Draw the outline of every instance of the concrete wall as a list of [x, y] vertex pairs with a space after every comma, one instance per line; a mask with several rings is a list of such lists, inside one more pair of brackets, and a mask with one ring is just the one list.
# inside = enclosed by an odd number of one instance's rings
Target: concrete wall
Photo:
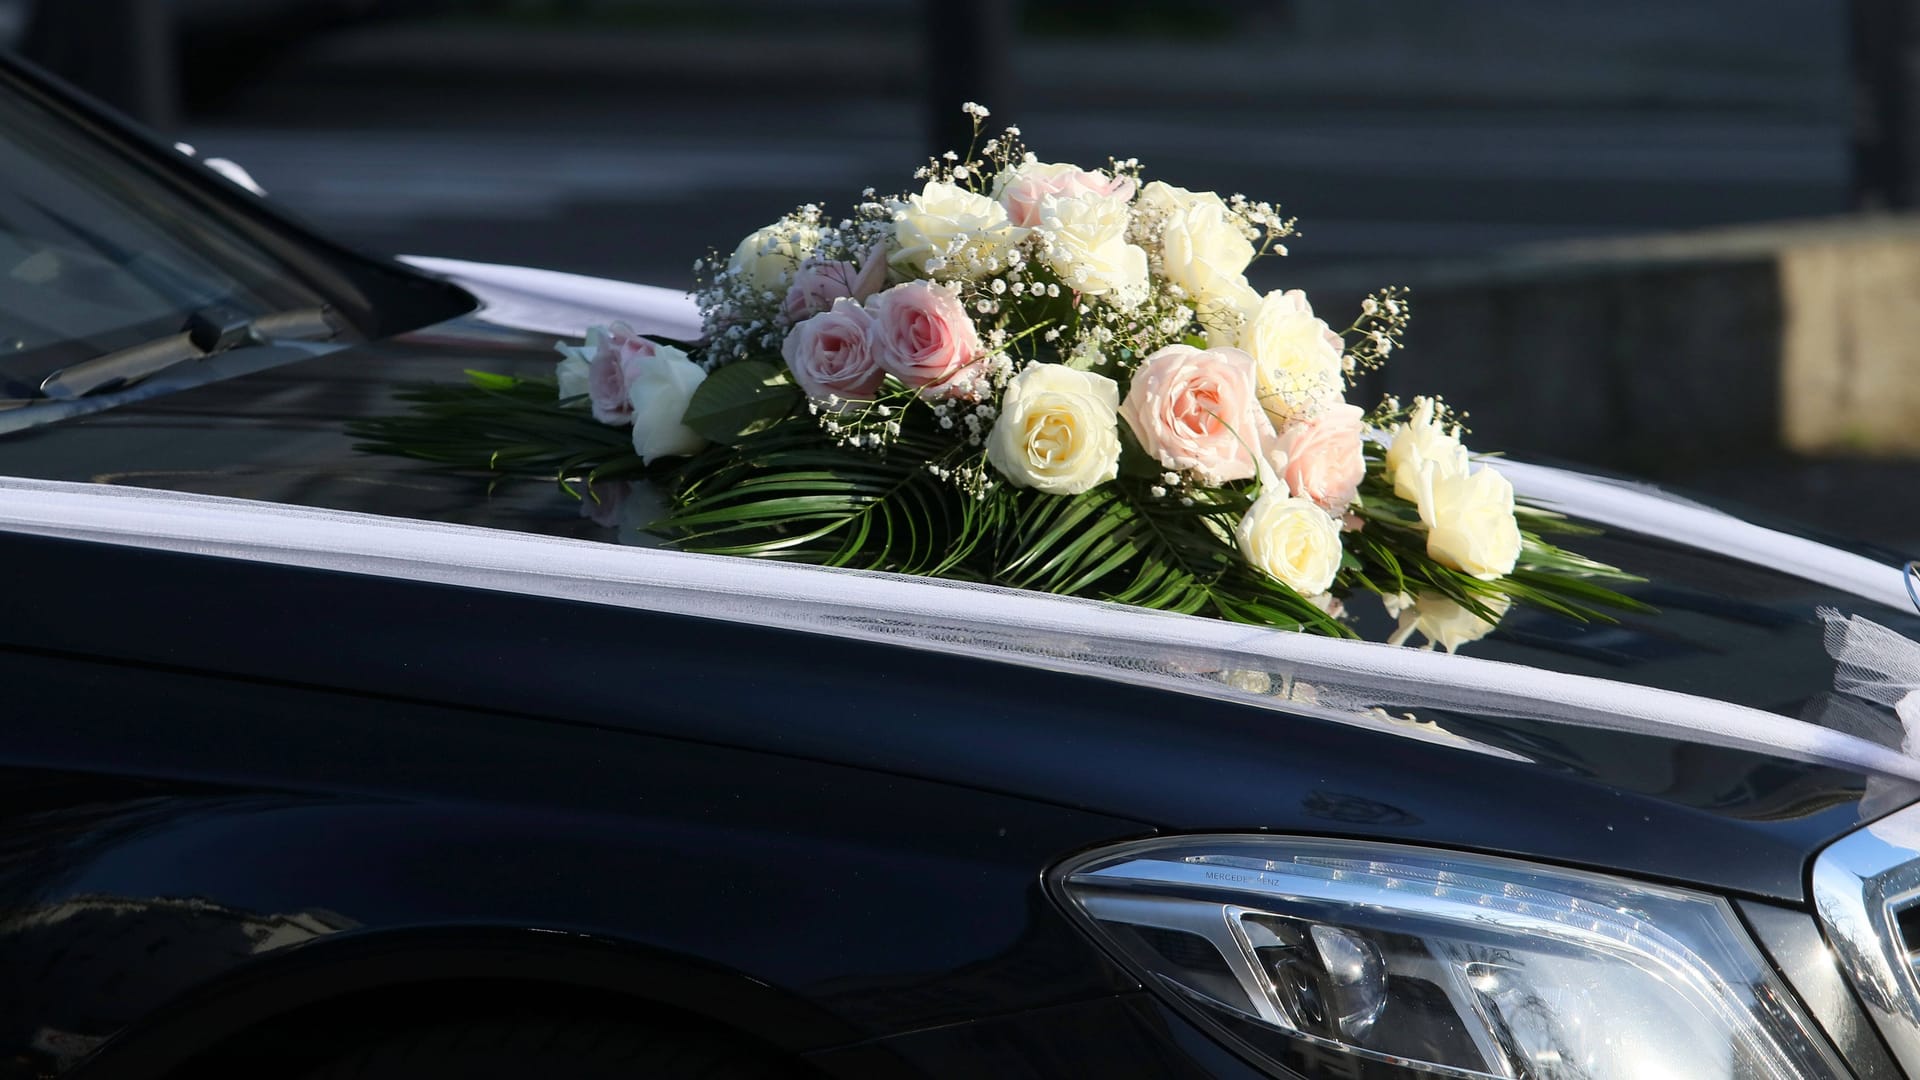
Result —
[[1408, 348], [1394, 357], [1380, 386], [1402, 396], [1438, 392], [1468, 410], [1474, 445], [1533, 452], [1658, 474], [1755, 454], [1920, 456], [1920, 219], [1856, 218], [1538, 248], [1470, 265], [1431, 267], [1411, 277], [1415, 316]]

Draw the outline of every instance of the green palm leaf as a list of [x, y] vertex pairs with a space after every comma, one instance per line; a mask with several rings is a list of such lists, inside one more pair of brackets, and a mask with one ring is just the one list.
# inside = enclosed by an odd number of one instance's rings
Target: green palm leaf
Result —
[[[1248, 564], [1235, 549], [1231, 530], [1252, 500], [1250, 484], [1196, 491], [1190, 504], [1152, 492], [1153, 477], [1129, 475], [1070, 498], [1000, 485], [977, 499], [933, 472], [983, 464], [978, 453], [928, 424], [910, 426], [881, 453], [835, 445], [812, 423], [797, 416], [695, 456], [669, 474], [672, 510], [651, 528], [685, 550], [978, 581], [1256, 624], [1351, 637], [1352, 631], [1291, 589]], [[554, 382], [471, 373], [466, 386], [416, 386], [399, 394], [407, 413], [357, 422], [350, 429], [362, 450], [407, 456], [450, 468], [573, 481], [625, 478], [653, 472], [633, 452], [628, 431], [595, 422], [582, 402], [559, 402]], [[1488, 583], [1441, 565], [1425, 554], [1426, 533], [1412, 505], [1394, 495], [1375, 450], [1356, 510], [1366, 527], [1343, 538], [1348, 553], [1336, 588], [1388, 595], [1432, 589], [1487, 617], [1503, 596], [1578, 620], [1611, 620], [1603, 610], [1651, 611], [1608, 585], [1636, 578], [1542, 540], [1542, 533], [1591, 531], [1548, 511], [1519, 507], [1524, 549], [1513, 574]]]
[[1249, 502], [1245, 494], [1224, 489], [1211, 493], [1212, 501], [1186, 506], [1164, 496], [1156, 497], [1133, 481], [1121, 480], [1072, 498], [1028, 492], [1011, 493], [1010, 533], [999, 546], [993, 579], [1002, 584], [1040, 591], [1095, 597], [1144, 607], [1342, 636], [1353, 633], [1289, 587], [1247, 564], [1230, 542], [1232, 524]]
[[1244, 494], [1219, 491], [1212, 502], [1187, 508], [1121, 480], [1071, 498], [1000, 486], [980, 500], [965, 495], [927, 470], [927, 461], [952, 463], [953, 444], [931, 435], [904, 434], [884, 455], [822, 445], [817, 432], [791, 425], [750, 436], [737, 447], [708, 452], [688, 463], [676, 476], [674, 510], [654, 527], [684, 550], [980, 581], [1258, 624], [1350, 636], [1351, 631], [1281, 583], [1247, 565], [1230, 543], [1230, 524], [1246, 506]]
[[684, 550], [934, 576], [953, 576], [983, 536], [991, 514], [928, 471], [925, 463], [951, 451], [936, 442], [904, 437], [884, 455], [825, 445], [811, 426], [784, 425], [746, 437], [737, 447], [712, 449], [688, 462], [674, 477], [674, 509], [653, 527]]
[[636, 475], [643, 467], [626, 430], [598, 423], [579, 402], [561, 403], [553, 380], [515, 378], [469, 371], [469, 382], [461, 385], [419, 385], [396, 392], [396, 399], [410, 406], [404, 414], [355, 421], [346, 426], [359, 451], [408, 457], [449, 468], [534, 477], [587, 476], [594, 479]]

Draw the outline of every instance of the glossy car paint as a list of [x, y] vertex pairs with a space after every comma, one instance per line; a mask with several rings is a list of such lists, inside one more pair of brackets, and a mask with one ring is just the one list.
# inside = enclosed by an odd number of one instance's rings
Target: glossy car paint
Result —
[[[1261, 831], [1376, 838], [1508, 854], [1707, 887], [1803, 920], [1808, 857], [1860, 821], [1867, 779], [1857, 773], [1673, 739], [1569, 729], [1522, 718], [1464, 717], [1478, 740], [1524, 751], [1530, 762], [1494, 759], [1398, 736], [1035, 669], [705, 619], [100, 544], [0, 534], [13, 585], [0, 633], [0, 673], [11, 691], [0, 773], [0, 1076], [154, 1075], [264, 1026], [334, 1041], [370, 1012], [435, 1015], [436, 1002], [595, 1002], [636, 1020], [690, 1013], [842, 1076], [1255, 1076], [1253, 1069], [1156, 1001], [1065, 922], [1038, 884], [1048, 865], [1085, 848], [1167, 830]], [[584, 536], [607, 535], [542, 484], [488, 494], [480, 484], [354, 453], [341, 423], [389, 407], [395, 386], [476, 367], [538, 371], [552, 364], [551, 338], [470, 318], [0, 440], [0, 474], [170, 488]], [[1840, 1049], [1871, 1075], [1874, 1036], [1833, 1020]], [[1808, 948], [1783, 922], [1757, 935], [1781, 964]], [[1844, 1020], [1844, 1000], [1815, 1011]]]
[[[1091, 1002], [1132, 985], [1051, 910], [1035, 886], [1044, 867], [1071, 851], [1163, 828], [1363, 836], [1524, 855], [1800, 904], [1808, 855], [1858, 822], [1864, 777], [1757, 754], [1510, 719], [1477, 718], [1475, 736], [1547, 763], [1502, 761], [1351, 728], [968, 659], [936, 664], [906, 650], [551, 600], [18, 536], [0, 536], [7, 565], [31, 568], [0, 638], [28, 695], [4, 750], [11, 790], [66, 792], [8, 815], [20, 849], [75, 813], [104, 815], [56, 868], [10, 875], [7, 907], [128, 944], [96, 968], [124, 994], [81, 985], [44, 997], [10, 1037], [39, 1069], [76, 1061], [117, 1033], [99, 1060], [118, 1065], [201, 1049], [247, 1024], [307, 1003], [309, 968], [362, 947], [434, 953], [413, 978], [461, 963], [478, 928], [535, 954], [549, 938], [569, 953], [664, 957], [610, 989], [708, 1014], [787, 1049], [824, 1056], [929, 1029], [902, 1047], [944, 1046], [986, 1019]], [[544, 484], [489, 498], [472, 482], [353, 453], [340, 422], [386, 406], [395, 384], [474, 367], [545, 367], [551, 340], [466, 320], [0, 440], [0, 472], [174, 488], [606, 536]], [[0, 972], [38, 972], [57, 944], [28, 934]], [[684, 995], [674, 962], [737, 984], [738, 993]], [[270, 926], [258, 951], [234, 945], [233, 923]], [[183, 942], [177, 968], [153, 960], [154, 939]], [[1018, 1040], [1018, 1025], [977, 1027], [986, 1041]]]
[[[219, 996], [202, 982], [257, 969], [281, 949], [311, 965], [329, 946], [430, 930], [546, 931], [733, 971], [826, 1022], [783, 1046], [814, 1050], [1103, 995], [1129, 984], [1063, 923], [1037, 891], [1037, 872], [1066, 852], [1160, 828], [1327, 832], [1506, 851], [1755, 891], [1754, 867], [1798, 865], [1845, 805], [1853, 778], [1741, 754], [1750, 778], [1787, 773], [1827, 811], [1764, 819], [1631, 790], [1630, 774], [1599, 781], [1303, 720], [1284, 729], [1241, 708], [969, 661], [934, 666], [896, 649], [578, 604], [9, 535], [0, 550], [46, 585], [26, 590], [4, 638], [7, 683], [20, 688], [5, 748], [12, 860], [5, 901], [23, 926], [109, 924], [126, 955], [93, 945], [99, 977], [135, 991], [108, 998], [93, 986], [51, 996], [32, 978], [14, 1000], [44, 1002], [26, 1041], [68, 1047], [115, 1032], [182, 994]], [[36, 974], [60, 946], [22, 929], [0, 943], [0, 973]], [[60, 603], [61, 589], [82, 580], [113, 609]], [[847, 709], [849, 694], [879, 692], [899, 709]], [[239, 922], [266, 947], [217, 946]], [[155, 938], [188, 943], [170, 963], [156, 959]], [[1646, 820], [1617, 843], [1601, 822]], [[186, 908], [198, 934], [141, 929], [178, 925]], [[724, 1018], [755, 1032], [759, 1008]], [[1462, 782], [1485, 787], [1486, 803], [1460, 798]], [[676, 1004], [672, 983], [636, 990]], [[224, 1030], [218, 1007], [195, 1023]], [[1516, 821], [1515, 807], [1554, 808]]]
[[[488, 710], [440, 708], [415, 695], [347, 695], [295, 681], [210, 677], [170, 665], [101, 664], [42, 652], [8, 651], [5, 677], [24, 688], [7, 742], [9, 932], [0, 941], [0, 973], [15, 985], [0, 998], [9, 1048], [81, 1047], [187, 995], [214, 1010], [194, 1022], [224, 1028], [220, 977], [244, 973], [243, 1015], [273, 999], [300, 1001], [305, 977], [336, 948], [346, 964], [371, 947], [416, 954], [408, 979], [432, 979], [477, 937], [526, 946], [536, 931], [562, 956], [587, 944], [655, 959], [659, 972], [636, 966], [625, 989], [720, 1018], [791, 1050], [804, 1050], [1106, 993], [1126, 984], [1046, 908], [1031, 870], [1059, 852], [1142, 827], [1075, 811], [824, 762]], [[285, 591], [264, 580], [257, 595], [290, 612], [316, 599], [334, 612], [312, 620], [331, 634], [392, 609], [357, 610], [354, 598]], [[691, 970], [728, 972], [739, 985], [711, 1000], [683, 1000], [672, 962]], [[258, 964], [281, 949], [300, 958], [281, 987]], [[667, 627], [628, 626], [625, 640], [638, 652]], [[191, 588], [191, 567], [146, 566]], [[521, 978], [540, 967], [500, 964], [490, 976]], [[510, 662], [493, 650], [465, 664]], [[152, 1061], [136, 1037], [127, 1052]]]

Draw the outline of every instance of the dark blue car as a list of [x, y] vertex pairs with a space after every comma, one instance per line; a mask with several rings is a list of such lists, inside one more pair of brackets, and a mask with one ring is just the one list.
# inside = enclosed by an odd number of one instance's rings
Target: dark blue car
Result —
[[1606, 530], [1582, 549], [1647, 579], [1629, 589], [1661, 614], [1584, 627], [1519, 610], [1461, 656], [1288, 634], [1084, 601], [916, 579], [698, 556], [635, 545], [649, 490], [597, 520], [551, 484], [500, 484], [355, 452], [346, 424], [393, 411], [396, 388], [482, 370], [548, 372], [554, 339], [609, 317], [685, 338], [698, 319], [679, 293], [518, 268], [365, 258], [314, 237], [250, 193], [11, 64], [0, 74], [0, 687], [0, 1077], [1463, 1077], [1732, 1080], [1920, 1075], [1920, 763], [1905, 750], [1899, 706], [1835, 660], [1875, 641], [1898, 672], [1920, 631], [1903, 559], [1804, 539], [1630, 483], [1514, 463], [1518, 489]]

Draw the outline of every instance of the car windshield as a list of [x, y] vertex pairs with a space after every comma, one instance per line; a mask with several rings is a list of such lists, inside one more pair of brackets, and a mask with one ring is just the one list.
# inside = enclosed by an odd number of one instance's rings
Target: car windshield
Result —
[[32, 99], [0, 93], [0, 397], [31, 398], [42, 377], [61, 366], [179, 331], [191, 312], [217, 304], [248, 316], [322, 304], [324, 299], [264, 253], [189, 203], [179, 192], [145, 170], [128, 167], [127, 161]]

